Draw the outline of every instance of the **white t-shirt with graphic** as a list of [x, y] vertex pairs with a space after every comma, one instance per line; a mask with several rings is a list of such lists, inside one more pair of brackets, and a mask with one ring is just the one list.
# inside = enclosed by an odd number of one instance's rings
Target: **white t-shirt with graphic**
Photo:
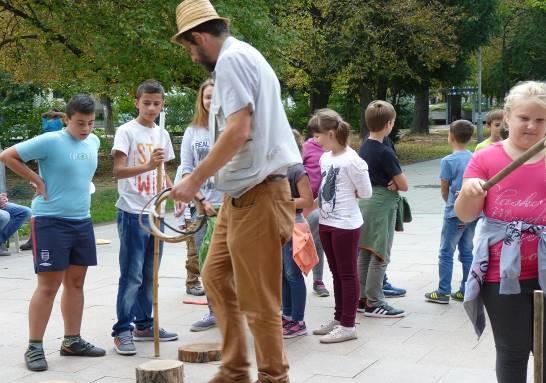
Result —
[[369, 176], [367, 163], [352, 149], [348, 147], [342, 154], [334, 155], [330, 152], [325, 152], [320, 159], [320, 163], [322, 179], [319, 191], [318, 201], [320, 212], [319, 223], [333, 227], [350, 230], [358, 228], [363, 224], [363, 219], [358, 205], [357, 198], [370, 198], [372, 194], [372, 188]]
[[[172, 160], [175, 156], [169, 133], [164, 129], [160, 135], [160, 128], [156, 125], [152, 128], [141, 125], [135, 119], [117, 128], [112, 151], [113, 155], [115, 151], [119, 151], [127, 155], [127, 167], [134, 167], [143, 165], [149, 162], [154, 149], [160, 147], [164, 148], [166, 157], [165, 162]], [[116, 204], [117, 208], [129, 213], [135, 214], [139, 214], [144, 206], [154, 195], [158, 193], [156, 182], [157, 173], [155, 169], [154, 170], [140, 174], [136, 176], [118, 180], [118, 191], [119, 197]]]

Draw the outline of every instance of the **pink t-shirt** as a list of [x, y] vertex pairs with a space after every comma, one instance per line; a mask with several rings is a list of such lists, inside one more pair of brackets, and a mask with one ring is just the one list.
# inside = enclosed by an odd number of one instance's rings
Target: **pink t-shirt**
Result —
[[[534, 163], [524, 164], [488, 191], [484, 206], [484, 214], [488, 217], [508, 222], [515, 221], [523, 221], [530, 224], [546, 225], [546, 170], [545, 161], [542, 159]], [[464, 174], [464, 178], [479, 178], [488, 180], [512, 161], [504, 149], [501, 141], [475, 153]], [[533, 279], [538, 278], [538, 264], [537, 259], [538, 237], [529, 233], [522, 233], [521, 254], [521, 269], [520, 280]], [[502, 245], [502, 240], [489, 248], [489, 265], [485, 280], [489, 282], [500, 282], [500, 256]]]

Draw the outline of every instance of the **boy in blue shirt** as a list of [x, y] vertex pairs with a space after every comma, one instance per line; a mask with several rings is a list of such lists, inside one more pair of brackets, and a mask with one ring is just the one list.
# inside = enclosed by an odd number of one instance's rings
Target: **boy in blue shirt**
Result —
[[[471, 152], [467, 150], [467, 146], [471, 139], [475, 128], [468, 120], [458, 120], [450, 123], [448, 142], [454, 152], [441, 160], [441, 169], [440, 173], [442, 197], [446, 203], [441, 239], [439, 258], [439, 285], [437, 290], [425, 294], [426, 301], [443, 304], [449, 304], [450, 298], [460, 301], [464, 300], [464, 288], [472, 260], [473, 242], [476, 221], [465, 224], [457, 218], [454, 209], [455, 201], [462, 184], [464, 172], [472, 156]], [[459, 253], [459, 259], [463, 267], [463, 277], [459, 290], [451, 294], [451, 286], [453, 267], [453, 256], [457, 246]]]
[[[61, 304], [65, 335], [60, 350], [61, 355], [72, 356], [105, 356], [105, 350], [94, 346], [80, 337], [80, 331], [83, 312], [84, 296], [83, 287], [88, 266], [97, 265], [95, 239], [90, 214], [90, 187], [97, 165], [97, 157], [100, 141], [92, 132], [95, 118], [95, 104], [92, 98], [84, 94], [72, 97], [66, 108], [67, 129], [41, 135], [10, 148], [0, 154], [0, 161], [35, 186], [37, 195], [32, 202], [32, 214], [31, 227], [34, 244], [34, 268], [38, 278], [38, 284], [30, 302], [29, 311], [29, 345], [25, 355], [25, 361], [28, 369], [34, 371], [47, 370], [47, 365], [42, 342], [57, 291], [63, 285]], [[31, 160], [38, 160], [39, 174], [31, 170], [25, 163]]]

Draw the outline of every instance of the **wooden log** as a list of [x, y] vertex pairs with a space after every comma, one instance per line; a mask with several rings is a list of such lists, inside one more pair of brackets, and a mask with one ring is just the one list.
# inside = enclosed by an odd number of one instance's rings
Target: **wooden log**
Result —
[[138, 366], [136, 369], [136, 383], [183, 383], [184, 379], [183, 370], [183, 362], [172, 360], [152, 360]]
[[543, 383], [543, 376], [544, 370], [543, 361], [544, 343], [543, 339], [544, 333], [544, 292], [540, 290], [534, 290], [534, 327], [533, 332], [534, 336], [533, 345], [534, 373], [534, 383]]
[[178, 350], [178, 360], [191, 363], [206, 363], [221, 360], [221, 343], [194, 343], [180, 346]]

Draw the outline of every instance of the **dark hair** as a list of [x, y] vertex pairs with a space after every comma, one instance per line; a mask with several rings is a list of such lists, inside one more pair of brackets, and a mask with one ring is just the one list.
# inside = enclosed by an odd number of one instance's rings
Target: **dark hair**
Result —
[[150, 79], [143, 82], [137, 87], [136, 94], [136, 98], [139, 99], [144, 94], [160, 94], [164, 99], [165, 97], [165, 91], [162, 85], [156, 80]]
[[66, 114], [68, 118], [71, 118], [74, 114], [78, 113], [85, 114], [91, 114], [95, 112], [95, 103], [94, 99], [90, 96], [86, 94], [79, 94], [72, 97], [66, 106]]
[[451, 123], [449, 127], [449, 131], [452, 137], [457, 143], [462, 144], [467, 144], [471, 139], [474, 132], [474, 128], [473, 124], [469, 121], [465, 120], [456, 120]]
[[384, 129], [386, 124], [396, 118], [396, 112], [393, 106], [389, 102], [381, 100], [375, 100], [370, 103], [367, 107], [365, 111], [365, 120], [367, 128], [371, 132], [378, 132]]
[[339, 114], [333, 110], [325, 108], [326, 109], [320, 109], [315, 112], [309, 121], [307, 126], [309, 130], [315, 133], [326, 133], [334, 129], [336, 139], [340, 145], [347, 146], [351, 128], [349, 124], [341, 118]]
[[191, 32], [207, 33], [217, 37], [224, 35], [229, 34], [229, 28], [228, 24], [225, 20], [221, 19], [213, 19], [200, 24], [193, 28], [181, 34], [178, 38], [178, 40], [183, 39], [194, 45], [197, 44]]

